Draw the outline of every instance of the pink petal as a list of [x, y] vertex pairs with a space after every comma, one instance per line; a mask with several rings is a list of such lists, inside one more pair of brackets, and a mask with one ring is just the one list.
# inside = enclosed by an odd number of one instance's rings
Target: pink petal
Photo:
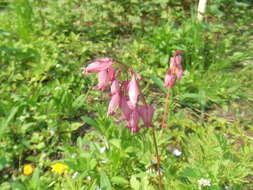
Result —
[[126, 97], [127, 96], [122, 95], [121, 97], [120, 106], [121, 111], [124, 119], [127, 120], [129, 120], [130, 115], [132, 111], [132, 110], [130, 106]]
[[108, 70], [108, 74], [110, 82], [111, 81], [116, 79], [116, 75], [115, 70], [113, 67], [109, 67]]
[[175, 57], [171, 57], [170, 60], [170, 68], [173, 72], [176, 68], [177, 66], [177, 59], [176, 61]]
[[182, 56], [180, 55], [176, 55], [178, 56], [175, 56], [176, 63], [177, 65], [181, 65], [182, 61]]
[[183, 52], [180, 50], [176, 50], [175, 55], [181, 55]]
[[103, 59], [99, 59], [92, 63], [87, 66], [85, 70], [85, 74], [87, 75], [89, 73], [94, 72], [98, 72], [108, 69], [113, 63], [113, 61], [108, 58], [101, 58]]
[[111, 88], [111, 93], [112, 95], [118, 93], [120, 93], [120, 89], [119, 82], [118, 80], [114, 80], [112, 83]]
[[108, 84], [109, 82], [109, 78], [107, 70], [102, 70], [104, 71], [100, 71], [98, 74], [98, 85], [94, 87], [96, 88], [94, 89], [103, 90], [104, 90]]
[[140, 106], [138, 106], [138, 110], [141, 117], [144, 123], [145, 128], [146, 127], [150, 127], [152, 125], [152, 121], [154, 110], [154, 109], [151, 105], [147, 104]]
[[168, 87], [172, 87], [175, 81], [175, 78], [173, 74], [172, 75], [172, 70], [170, 69], [166, 72], [165, 79], [165, 86]]
[[120, 96], [117, 92], [117, 94], [114, 94], [111, 98], [108, 108], [107, 116], [108, 114], [108, 116], [113, 114], [114, 110], [116, 109], [120, 102]]
[[140, 117], [139, 113], [138, 113], [137, 109], [134, 109], [132, 113], [131, 112], [130, 117], [128, 121], [128, 128], [130, 128], [131, 132], [134, 133], [138, 132], [139, 130], [138, 124]]
[[129, 88], [128, 92], [130, 101], [133, 106], [135, 107], [137, 103], [139, 94], [140, 94], [140, 92], [137, 81], [136, 80], [134, 75], [133, 75], [131, 80], [129, 84]]
[[176, 75], [179, 80], [182, 78], [183, 74], [183, 69], [181, 65], [178, 65], [176, 72]]

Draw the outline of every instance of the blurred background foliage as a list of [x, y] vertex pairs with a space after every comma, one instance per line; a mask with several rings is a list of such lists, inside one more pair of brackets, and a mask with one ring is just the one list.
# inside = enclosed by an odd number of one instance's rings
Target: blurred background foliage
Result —
[[[183, 50], [185, 72], [182, 81], [173, 90], [173, 100], [170, 104], [169, 125], [170, 129], [166, 133], [166, 138], [161, 141], [165, 185], [174, 189], [197, 189], [197, 178], [210, 178], [213, 185], [210, 189], [222, 189], [226, 186], [231, 189], [252, 189], [252, 141], [253, 91], [252, 87], [253, 33], [253, 4], [251, 0], [220, 0], [208, 2], [206, 15], [204, 22], [197, 22], [196, 17], [197, 0], [72, 0], [0, 0], [0, 165], [0, 190], [15, 189], [97, 189], [157, 189], [156, 173], [148, 174], [144, 172], [153, 166], [149, 160], [154, 159], [148, 130], [143, 132], [146, 140], [140, 135], [133, 136], [104, 115], [107, 104], [107, 98], [92, 90], [92, 86], [96, 83], [95, 77], [82, 77], [82, 69], [88, 62], [100, 57], [108, 56], [117, 61], [130, 65], [141, 73], [145, 79], [141, 82], [148, 100], [157, 109], [154, 124], [159, 127], [165, 94], [162, 80], [168, 64], [168, 59], [177, 48]], [[49, 165], [56, 160], [64, 161], [72, 171], [64, 176], [51, 177]], [[31, 178], [22, 176], [22, 166], [26, 163], [33, 163], [36, 168]], [[177, 159], [167, 150], [167, 146], [179, 147], [183, 152], [183, 157]], [[70, 174], [76, 171], [80, 174], [77, 179], [72, 179]], [[98, 152], [104, 145], [108, 149], [104, 155]], [[93, 179], [87, 181], [88, 176]]]

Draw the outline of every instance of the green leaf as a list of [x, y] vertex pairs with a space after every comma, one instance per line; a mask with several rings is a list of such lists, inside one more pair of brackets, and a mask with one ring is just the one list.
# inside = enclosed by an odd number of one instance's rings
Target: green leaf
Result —
[[133, 189], [136, 190], [140, 190], [140, 185], [141, 185], [139, 180], [136, 180], [138, 179], [134, 176], [132, 176], [130, 180], [130, 184]]
[[70, 127], [70, 131], [74, 131], [81, 127], [83, 124], [84, 123], [77, 122], [73, 122], [75, 123], [71, 123]]
[[121, 149], [121, 140], [119, 139], [112, 139], [108, 142], [112, 145], [113, 145], [119, 149]]
[[117, 184], [127, 185], [129, 183], [128, 180], [127, 180], [124, 178], [119, 176], [115, 176], [111, 178], [112, 183]]
[[100, 174], [100, 188], [103, 190], [112, 190], [112, 187], [109, 179], [105, 172], [101, 171]]
[[82, 119], [84, 121], [91, 126], [97, 127], [98, 125], [96, 121], [91, 118], [87, 116], [83, 116]]
[[164, 83], [161, 79], [157, 77], [155, 73], [152, 73], [151, 76], [152, 81], [162, 90], [166, 93], [167, 93], [167, 89], [164, 85]]

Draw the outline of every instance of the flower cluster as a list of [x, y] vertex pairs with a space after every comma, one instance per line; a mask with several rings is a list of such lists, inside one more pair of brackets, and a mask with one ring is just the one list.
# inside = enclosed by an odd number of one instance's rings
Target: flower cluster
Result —
[[[96, 90], [105, 91], [109, 85], [110, 87], [110, 100], [107, 113], [108, 116], [114, 114], [116, 109], [119, 108], [121, 112], [123, 118], [127, 123], [127, 127], [134, 133], [138, 132], [140, 128], [139, 126], [139, 122], [142, 118], [143, 122], [143, 127], [148, 127], [152, 126], [152, 120], [154, 109], [151, 105], [147, 104], [143, 95], [139, 87], [138, 79], [141, 79], [140, 75], [132, 69], [127, 66], [123, 65], [118, 66], [119, 64], [115, 62], [108, 58], [102, 58], [96, 60], [88, 65], [83, 72], [84, 75], [88, 75], [90, 73], [98, 73], [98, 85], [93, 88], [98, 89]], [[125, 80], [121, 81], [119, 76], [121, 72], [126, 75], [128, 75], [123, 78], [132, 78], [129, 80]], [[122, 72], [125, 67], [127, 70], [126, 72]], [[139, 100], [142, 100], [142, 104], [140, 106]]]
[[165, 86], [169, 88], [172, 88], [177, 78], [179, 81], [182, 78], [183, 74], [183, 69], [181, 64], [182, 62], [182, 55], [181, 57], [182, 51], [178, 50], [176, 50], [175, 55], [172, 57], [171, 58], [169, 64], [170, 64], [170, 68], [167, 71], [165, 77]]

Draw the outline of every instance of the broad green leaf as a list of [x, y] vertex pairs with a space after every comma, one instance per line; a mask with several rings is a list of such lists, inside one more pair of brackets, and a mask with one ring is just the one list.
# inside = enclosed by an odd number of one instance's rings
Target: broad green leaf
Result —
[[112, 188], [109, 178], [105, 172], [104, 171], [100, 171], [100, 188], [103, 190], [112, 190]]
[[125, 178], [118, 176], [113, 177], [111, 179], [112, 183], [116, 184], [120, 184], [119, 185], [121, 184], [124, 185], [129, 184], [128, 180], [125, 179]]

